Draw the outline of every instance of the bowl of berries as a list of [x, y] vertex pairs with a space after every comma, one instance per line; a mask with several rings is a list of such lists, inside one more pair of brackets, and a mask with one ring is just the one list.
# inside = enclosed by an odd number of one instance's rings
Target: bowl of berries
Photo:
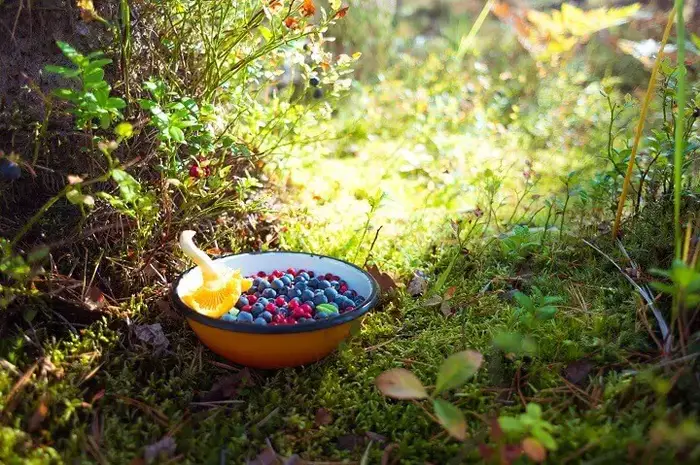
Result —
[[298, 252], [260, 252], [224, 256], [209, 261], [219, 273], [240, 278], [237, 283], [215, 299], [220, 311], [204, 312], [191, 297], [202, 284], [208, 265], [203, 263], [183, 273], [174, 284], [171, 297], [175, 308], [181, 312], [200, 340], [214, 352], [238, 364], [258, 368], [277, 368], [305, 365], [319, 360], [334, 351], [360, 323], [364, 315], [378, 303], [379, 285], [369, 273], [352, 264], [332, 257]]

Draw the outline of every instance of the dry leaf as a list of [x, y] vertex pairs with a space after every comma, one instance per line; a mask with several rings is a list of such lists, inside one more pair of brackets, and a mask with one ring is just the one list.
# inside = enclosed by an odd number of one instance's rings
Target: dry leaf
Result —
[[568, 365], [565, 370], [565, 378], [572, 383], [577, 384], [581, 383], [587, 379], [590, 372], [594, 366], [592, 362], [588, 360], [583, 359], [572, 362]]
[[34, 413], [29, 421], [28, 428], [28, 432], [34, 432], [38, 430], [46, 417], [48, 413], [47, 400], [48, 399], [47, 395], [43, 395], [39, 401], [39, 405], [37, 409]]
[[68, 175], [67, 178], [68, 183], [71, 185], [82, 183], [85, 180], [81, 177], [76, 175]]
[[105, 296], [99, 288], [95, 286], [90, 286], [85, 294], [85, 304], [89, 309], [94, 311], [103, 307], [107, 304]]
[[427, 291], [428, 283], [423, 272], [417, 269], [414, 274], [407, 287], [407, 291], [412, 297], [416, 297], [422, 295]]
[[395, 368], [387, 371], [378, 376], [375, 382], [378, 389], [386, 396], [398, 399], [423, 399], [428, 398], [428, 394], [419, 379], [411, 372], [402, 368]]
[[392, 443], [385, 448], [383, 452], [381, 461], [381, 465], [388, 465], [393, 462], [391, 460], [391, 453], [395, 450], [399, 448], [399, 445], [395, 443]]
[[398, 288], [395, 282], [391, 276], [387, 274], [380, 271], [376, 265], [372, 265], [367, 268], [367, 270], [374, 279], [376, 280], [380, 287], [382, 293], [386, 293], [393, 289]]
[[349, 9], [349, 6], [346, 5], [338, 10], [334, 16], [333, 20], [334, 19], [340, 19], [345, 17], [346, 16]]
[[442, 303], [443, 299], [440, 295], [436, 295], [429, 298], [425, 301], [425, 305], [429, 307], [440, 305]]
[[314, 15], [316, 11], [316, 8], [314, 4], [313, 0], [304, 0], [303, 5], [302, 5], [300, 10], [302, 15], [306, 17], [309, 17]]
[[183, 316], [172, 308], [169, 301], [164, 299], [156, 301], [156, 305], [161, 313], [171, 319], [177, 321], [183, 320]]
[[452, 315], [454, 313], [452, 309], [451, 305], [448, 300], [443, 300], [440, 307], [440, 310], [443, 315], [443, 316], [448, 317]]
[[177, 445], [173, 437], [167, 436], [159, 441], [145, 448], [144, 457], [146, 463], [150, 463], [159, 458], [162, 459], [166, 459], [172, 457], [176, 451]]
[[527, 438], [522, 441], [522, 448], [524, 453], [533, 461], [538, 463], [543, 462], [546, 458], [547, 453], [545, 448], [540, 442], [533, 438]]
[[333, 420], [332, 416], [328, 410], [324, 408], [319, 408], [315, 415], [315, 425], [318, 427], [327, 425], [332, 424]]
[[208, 392], [203, 395], [201, 401], [204, 402], [211, 402], [225, 400], [229, 400], [235, 397], [239, 389], [247, 385], [251, 379], [249, 370], [245, 368], [233, 375], [230, 375], [219, 378]]
[[372, 441], [379, 443], [383, 443], [387, 441], [386, 437], [377, 433], [375, 433], [371, 431], [367, 431], [366, 434], [367, 438]]
[[134, 333], [139, 340], [153, 346], [158, 351], [166, 349], [169, 345], [169, 341], [163, 332], [162, 327], [159, 323], [149, 325], [141, 325], [134, 327]]

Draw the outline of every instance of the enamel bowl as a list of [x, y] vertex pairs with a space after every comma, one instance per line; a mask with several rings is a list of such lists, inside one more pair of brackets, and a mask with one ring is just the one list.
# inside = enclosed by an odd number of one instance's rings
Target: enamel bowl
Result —
[[171, 296], [175, 308], [181, 312], [200, 340], [214, 352], [233, 362], [250, 367], [270, 369], [303, 365], [317, 361], [331, 353], [358, 327], [364, 315], [377, 304], [379, 296], [379, 286], [373, 277], [359, 267], [341, 260], [325, 256], [294, 252], [263, 252], [225, 256], [214, 260], [217, 265], [233, 269], [240, 269], [242, 276], [251, 276], [262, 270], [268, 273], [275, 269], [284, 270], [291, 268], [309, 270], [318, 273], [332, 273], [347, 281], [349, 287], [367, 299], [354, 310], [329, 319], [316, 322], [296, 325], [265, 326], [219, 320], [202, 315], [184, 304], [180, 298], [201, 283], [200, 272], [193, 273], [196, 267], [185, 272], [175, 282]]

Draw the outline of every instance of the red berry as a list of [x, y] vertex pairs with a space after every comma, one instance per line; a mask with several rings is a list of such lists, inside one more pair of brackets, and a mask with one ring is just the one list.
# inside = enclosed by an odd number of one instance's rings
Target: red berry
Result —
[[252, 294], [247, 297], [248, 301], [251, 306], [255, 304], [257, 302], [258, 298], [255, 294]]
[[250, 305], [246, 305], [242, 307], [241, 310], [242, 311], [250, 313], [252, 309], [252, 306]]
[[299, 269], [298, 271], [297, 269], [297, 273], [302, 273], [307, 271], [303, 269]]
[[297, 308], [292, 311], [292, 316], [293, 318], [298, 319], [306, 316], [308, 314], [299, 308]]
[[270, 283], [276, 279], [276, 278], [277, 277], [272, 274], [267, 277], [268, 282], [270, 282]]
[[267, 274], [265, 272], [261, 271], [260, 270], [257, 274], [257, 276], [263, 278], [267, 276]]
[[314, 278], [315, 277], [315, 273], [312, 271], [308, 271], [307, 274], [308, 274], [310, 278]]
[[329, 273], [327, 273], [326, 275], [325, 273], [324, 279], [329, 280], [327, 281], [333, 280], [333, 274]]
[[277, 306], [281, 307], [285, 305], [286, 303], [285, 299], [284, 298], [280, 296], [281, 297], [277, 297], [274, 302]]
[[307, 304], [302, 304], [299, 308], [305, 313], [309, 313], [312, 311], [311, 307]]
[[340, 277], [336, 275], [334, 275], [333, 278], [334, 281], [340, 281]]
[[273, 322], [278, 323], [276, 324], [281, 324], [285, 322], [285, 318], [283, 315], [279, 314], [275, 314], [273, 317]]
[[274, 270], [272, 273], [273, 276], [278, 278], [283, 276], [283, 274], [282, 272], [278, 270]]
[[209, 167], [208, 166], [204, 167], [195, 164], [190, 167], [189, 171], [189, 175], [194, 178], [204, 178], [209, 176], [211, 172]]
[[292, 325], [297, 324], [297, 322], [293, 317], [289, 317], [286, 319], [286, 323]]
[[341, 294], [345, 293], [348, 289], [348, 287], [349, 286], [344, 285], [340, 286], [339, 291]]
[[292, 300], [287, 305], [290, 310], [295, 310], [293, 309], [299, 308], [300, 305], [298, 301]]
[[297, 273], [295, 269], [293, 268], [288, 268], [287, 271], [287, 273], [293, 275], [291, 276], [296, 276]]
[[277, 311], [277, 308], [275, 304], [270, 302], [265, 306], [265, 310], [266, 310], [272, 313]]
[[356, 307], [351, 306], [347, 307], [346, 306], [345, 312], [350, 312], [356, 309], [354, 308]]

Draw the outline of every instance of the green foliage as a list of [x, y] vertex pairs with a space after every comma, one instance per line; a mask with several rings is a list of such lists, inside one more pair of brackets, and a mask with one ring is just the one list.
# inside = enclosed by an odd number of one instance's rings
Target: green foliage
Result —
[[528, 327], [532, 327], [536, 321], [544, 321], [553, 319], [557, 311], [557, 305], [563, 301], [562, 297], [545, 295], [537, 286], [532, 286], [532, 295], [529, 296], [517, 290], [513, 296], [519, 306], [514, 313], [520, 321]]
[[126, 103], [122, 98], [111, 96], [111, 87], [105, 80], [105, 74], [104, 67], [112, 63], [112, 59], [104, 58], [103, 52], [94, 52], [86, 56], [80, 53], [72, 46], [64, 42], [58, 41], [57, 45], [65, 56], [74, 64], [73, 68], [51, 65], [45, 67], [45, 71], [57, 74], [66, 79], [75, 79], [78, 83], [79, 89], [62, 88], [53, 90], [53, 94], [60, 99], [68, 102], [72, 105], [71, 112], [76, 118], [76, 126], [81, 129], [95, 129], [97, 123], [102, 130], [108, 129], [113, 122], [123, 119], [122, 110], [126, 107]]

